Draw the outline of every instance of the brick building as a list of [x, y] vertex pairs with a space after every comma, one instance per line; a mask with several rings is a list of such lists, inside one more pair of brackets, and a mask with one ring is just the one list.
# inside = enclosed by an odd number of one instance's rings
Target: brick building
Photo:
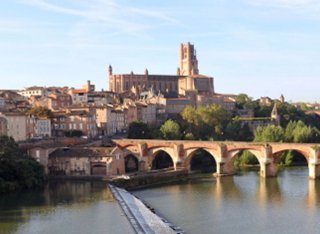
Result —
[[111, 66], [109, 66], [109, 87], [110, 91], [118, 93], [130, 92], [133, 87], [141, 91], [152, 89], [157, 93], [161, 93], [168, 97], [178, 97], [178, 95], [183, 95], [185, 96], [188, 91], [203, 92], [209, 93], [212, 95], [214, 91], [213, 78], [205, 76], [199, 74], [198, 62], [194, 45], [189, 43], [180, 45], [180, 67], [177, 71], [177, 75], [155, 75], [149, 74], [148, 70], [146, 69], [144, 74], [135, 74], [132, 72], [129, 74], [113, 74], [113, 70]]

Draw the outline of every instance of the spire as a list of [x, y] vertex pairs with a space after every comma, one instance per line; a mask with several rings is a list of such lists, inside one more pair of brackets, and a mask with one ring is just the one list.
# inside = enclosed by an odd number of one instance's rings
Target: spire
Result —
[[179, 66], [177, 69], [177, 74], [179, 77], [181, 72]]
[[108, 68], [109, 74], [110, 75], [112, 75], [112, 66], [110, 64]]
[[280, 102], [283, 104], [285, 101], [285, 99], [282, 93], [280, 97]]
[[274, 123], [277, 125], [280, 125], [280, 115], [278, 113], [277, 107], [276, 103], [275, 103], [272, 110], [271, 115], [271, 120], [275, 122]]
[[274, 116], [278, 116], [277, 106], [276, 103], [275, 103], [272, 110], [271, 114], [271, 118], [274, 118]]

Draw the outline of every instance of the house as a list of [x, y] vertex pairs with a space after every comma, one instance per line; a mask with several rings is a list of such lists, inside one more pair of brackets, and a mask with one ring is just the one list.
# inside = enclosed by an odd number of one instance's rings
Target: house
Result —
[[19, 91], [18, 90], [18, 94], [27, 98], [30, 98], [32, 96], [47, 96], [47, 90], [43, 87], [35, 86], [31, 86], [33, 87], [29, 87]]
[[111, 168], [111, 164], [112, 160], [111, 152], [114, 148], [100, 147], [87, 148], [85, 147], [76, 147], [72, 148], [64, 147], [63, 148], [59, 148], [50, 153], [48, 157], [48, 170], [49, 174], [54, 176], [58, 175], [77, 176], [106, 176], [112, 174]]
[[25, 113], [17, 112], [6, 112], [2, 113], [5, 117], [7, 121], [7, 135], [14, 138], [16, 142], [17, 141], [24, 141], [28, 139], [27, 124], [27, 116]]

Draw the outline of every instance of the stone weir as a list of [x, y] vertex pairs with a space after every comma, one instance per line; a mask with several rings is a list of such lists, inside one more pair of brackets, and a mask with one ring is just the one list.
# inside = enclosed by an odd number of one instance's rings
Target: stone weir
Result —
[[145, 172], [140, 174], [123, 176], [114, 178], [110, 181], [110, 184], [114, 185], [114, 186], [123, 188], [127, 190], [134, 190], [147, 188], [162, 185], [179, 182], [188, 180], [187, 179], [189, 174], [188, 171], [184, 169], [175, 171], [166, 169], [162, 169], [162, 170], [153, 171], [149, 172]]
[[109, 186], [114, 196], [120, 205], [136, 233], [140, 234], [144, 233], [149, 234], [159, 234], [157, 233], [166, 234], [170, 234], [185, 233], [178, 228], [176, 228], [171, 224], [167, 222], [154, 213], [140, 200], [124, 189], [119, 188], [111, 185]]

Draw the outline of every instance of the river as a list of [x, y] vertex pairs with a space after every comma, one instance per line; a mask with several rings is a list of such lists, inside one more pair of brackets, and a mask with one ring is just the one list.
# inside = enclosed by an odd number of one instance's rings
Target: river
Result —
[[[238, 176], [217, 178], [210, 177], [195, 179], [186, 183], [169, 185], [132, 192], [137, 196], [153, 207], [160, 215], [189, 233], [319, 233], [320, 227], [320, 181], [308, 180], [308, 171], [306, 167], [299, 167], [283, 170], [278, 177], [265, 179], [260, 178], [257, 172], [243, 172]], [[134, 233], [121, 209], [115, 201], [110, 191], [104, 183], [88, 182], [50, 182], [43, 191], [36, 191], [11, 194], [0, 198], [0, 233], [49, 233], [93, 233]]]
[[0, 197], [0, 234], [12, 233], [23, 234], [85, 234], [89, 233], [94, 234], [100, 234], [113, 233], [118, 234], [133, 233], [133, 230], [111, 192], [107, 187], [105, 182], [86, 182], [70, 181], [66, 182], [58, 181], [51, 181], [43, 191], [34, 191], [11, 194], [4, 197]]

